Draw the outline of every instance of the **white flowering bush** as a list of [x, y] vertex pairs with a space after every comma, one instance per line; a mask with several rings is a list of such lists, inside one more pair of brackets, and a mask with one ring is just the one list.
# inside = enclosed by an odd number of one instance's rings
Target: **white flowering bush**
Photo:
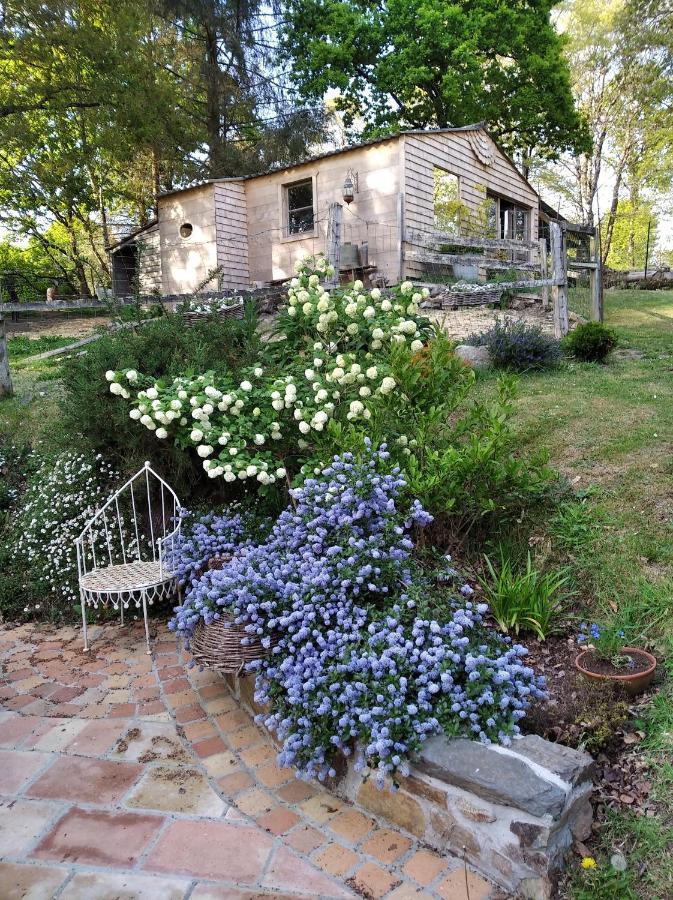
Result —
[[17, 560], [44, 604], [69, 605], [77, 600], [77, 565], [75, 541], [87, 522], [108, 497], [112, 483], [118, 479], [118, 473], [99, 455], [69, 452], [53, 457], [41, 458], [33, 454], [34, 467], [21, 500], [14, 531], [16, 535], [13, 548]]
[[398, 384], [391, 373], [390, 350], [403, 346], [415, 353], [423, 347], [422, 336], [430, 331], [430, 324], [415, 315], [422, 295], [413, 293], [411, 282], [402, 284], [393, 299], [383, 298], [377, 288], [365, 295], [361, 282], [356, 281], [351, 290], [328, 293], [319, 281], [331, 271], [322, 258], [310, 259], [300, 265], [297, 277], [290, 282], [284, 321], [298, 320], [299, 331], [286, 334], [290, 360], [280, 367], [253, 366], [235, 374], [208, 372], [196, 375], [154, 380], [133, 369], [105, 372], [111, 394], [132, 402], [129, 417], [153, 433], [159, 441], [174, 440], [181, 446], [195, 448], [209, 477], [231, 481], [252, 479], [265, 487], [287, 477], [286, 458], [307, 459], [330, 444], [329, 426], [332, 421], [365, 426], [386, 397], [394, 393]]
[[406, 281], [385, 296], [378, 287], [367, 291], [359, 279], [345, 290], [341, 289], [328, 290], [321, 283], [321, 275], [334, 273], [321, 257], [311, 257], [298, 262], [295, 277], [289, 282], [287, 304], [281, 311], [279, 319], [280, 330], [291, 340], [304, 335], [308, 341], [314, 334], [333, 350], [354, 351], [363, 349], [373, 352], [380, 351], [393, 342], [409, 345], [413, 351], [420, 350], [430, 330], [429, 321], [418, 314], [419, 304], [429, 293], [428, 289], [416, 290], [412, 282]]
[[218, 313], [231, 308], [243, 305], [243, 297], [239, 295], [219, 298], [210, 297], [204, 298], [193, 298], [188, 300], [181, 304], [179, 308], [181, 312], [192, 312], [210, 315]]

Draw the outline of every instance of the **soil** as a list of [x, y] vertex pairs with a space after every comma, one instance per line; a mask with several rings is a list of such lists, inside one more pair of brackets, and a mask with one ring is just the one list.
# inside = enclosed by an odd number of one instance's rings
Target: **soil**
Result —
[[5, 323], [8, 337], [24, 335], [31, 338], [37, 338], [45, 336], [52, 336], [71, 337], [75, 340], [89, 335], [102, 326], [108, 325], [112, 320], [107, 316], [81, 316], [65, 313], [50, 313], [34, 317], [21, 316], [14, 320], [6, 318]]
[[616, 666], [609, 660], [604, 659], [598, 656], [594, 651], [590, 651], [582, 660], [582, 666], [589, 671], [596, 674], [611, 676], [618, 676], [635, 675], [645, 671], [650, 667], [651, 663], [649, 659], [642, 654], [638, 653], [626, 653], [620, 655], [624, 662], [622, 666]]

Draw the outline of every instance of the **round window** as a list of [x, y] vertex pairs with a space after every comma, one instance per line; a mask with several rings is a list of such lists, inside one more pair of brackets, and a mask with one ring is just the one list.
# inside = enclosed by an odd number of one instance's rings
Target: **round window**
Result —
[[192, 234], [193, 230], [193, 226], [189, 223], [183, 223], [180, 227], [179, 231], [181, 238], [189, 238]]

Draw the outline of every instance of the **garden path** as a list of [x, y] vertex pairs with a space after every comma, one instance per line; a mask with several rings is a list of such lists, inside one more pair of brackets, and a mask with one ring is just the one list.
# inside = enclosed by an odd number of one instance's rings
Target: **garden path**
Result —
[[53, 629], [28, 625], [0, 631], [0, 893], [3, 900], [63, 898], [67, 900], [204, 900], [360, 896], [401, 900], [431, 897], [447, 900], [483, 900], [495, 896], [493, 887], [452, 856], [442, 858], [403, 833], [276, 766], [271, 740], [239, 707], [220, 678], [212, 672], [187, 668], [188, 655], [177, 651], [175, 640], [163, 625], [156, 628], [152, 657], [146, 655], [141, 622], [127, 626], [107, 625], [91, 628], [92, 650], [84, 654], [79, 628]]

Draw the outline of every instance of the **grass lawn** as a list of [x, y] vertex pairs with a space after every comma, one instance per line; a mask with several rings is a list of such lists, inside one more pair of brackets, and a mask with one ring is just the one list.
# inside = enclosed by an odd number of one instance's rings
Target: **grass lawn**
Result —
[[[636, 752], [648, 763], [646, 775], [657, 803], [654, 817], [639, 817], [625, 807], [610, 814], [599, 833], [595, 849], [597, 869], [577, 872], [567, 889], [567, 896], [582, 900], [627, 900], [632, 897], [662, 900], [673, 896], [673, 292], [609, 291], [605, 297], [606, 322], [618, 331], [621, 348], [642, 352], [641, 358], [619, 358], [608, 365], [568, 364], [553, 372], [520, 377], [517, 416], [523, 444], [531, 449], [548, 448], [552, 463], [564, 472], [583, 499], [582, 506], [568, 506], [550, 527], [562, 534], [570, 552], [581, 604], [587, 617], [618, 619], [632, 639], [647, 642], [661, 660], [662, 681], [653, 704], [642, 715], [645, 737]], [[626, 855], [628, 866], [623, 875], [610, 866], [610, 856], [617, 851]], [[491, 390], [488, 377], [483, 390]]]

